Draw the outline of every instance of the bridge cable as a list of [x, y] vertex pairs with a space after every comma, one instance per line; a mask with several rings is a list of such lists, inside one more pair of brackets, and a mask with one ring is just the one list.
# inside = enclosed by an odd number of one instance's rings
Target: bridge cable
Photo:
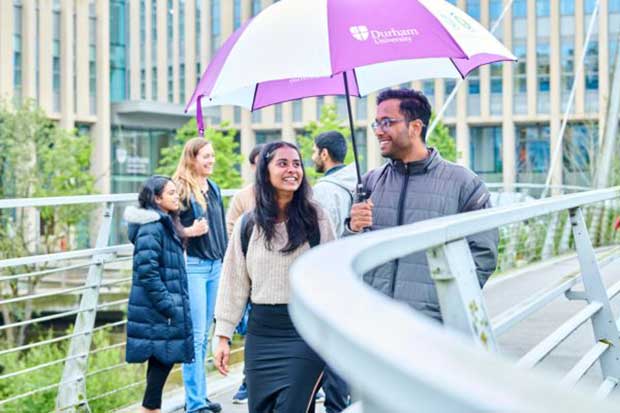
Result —
[[585, 59], [587, 54], [591, 36], [593, 31], [595, 21], [599, 10], [600, 0], [597, 0], [592, 13], [586, 37], [579, 62], [577, 68], [564, 114], [561, 126], [551, 160], [544, 188], [540, 196], [540, 199], [545, 198], [549, 191], [549, 187], [552, 179], [553, 171], [558, 160], [562, 146], [564, 134], [575, 95], [577, 83], [582, 74], [585, 64]]

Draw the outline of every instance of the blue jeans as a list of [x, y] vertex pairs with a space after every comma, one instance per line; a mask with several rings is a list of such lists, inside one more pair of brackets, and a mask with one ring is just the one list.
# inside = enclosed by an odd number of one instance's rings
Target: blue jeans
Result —
[[205, 362], [207, 354], [208, 335], [214, 315], [214, 310], [221, 270], [221, 260], [206, 260], [187, 256], [187, 270], [190, 308], [193, 330], [195, 357], [194, 363], [188, 364], [183, 364], [183, 377], [185, 389], [187, 413], [206, 407], [207, 388]]

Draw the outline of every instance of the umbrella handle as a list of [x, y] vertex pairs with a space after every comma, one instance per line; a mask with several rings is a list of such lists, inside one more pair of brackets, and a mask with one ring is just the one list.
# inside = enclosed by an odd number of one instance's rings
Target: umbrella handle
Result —
[[356, 189], [354, 198], [354, 202], [357, 203], [365, 202], [368, 198], [368, 193], [364, 191], [363, 184], [359, 183], [356, 185]]
[[[369, 195], [368, 193], [364, 191], [363, 184], [359, 182], [356, 186], [356, 191], [354, 197], [354, 202], [356, 203], [360, 203], [365, 202], [369, 199]], [[366, 227], [362, 229], [362, 232], [370, 232], [370, 227]]]

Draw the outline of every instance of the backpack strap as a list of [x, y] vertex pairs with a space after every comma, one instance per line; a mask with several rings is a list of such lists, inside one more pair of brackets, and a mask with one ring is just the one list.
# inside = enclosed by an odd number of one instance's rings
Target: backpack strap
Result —
[[251, 238], [253, 232], [254, 226], [254, 215], [252, 211], [244, 213], [241, 217], [241, 244], [242, 250], [244, 257], [247, 256], [248, 246], [249, 248], [249, 242]]
[[310, 248], [313, 248], [319, 245], [320, 243], [320, 231], [317, 231], [310, 234], [308, 242], [309, 242]]

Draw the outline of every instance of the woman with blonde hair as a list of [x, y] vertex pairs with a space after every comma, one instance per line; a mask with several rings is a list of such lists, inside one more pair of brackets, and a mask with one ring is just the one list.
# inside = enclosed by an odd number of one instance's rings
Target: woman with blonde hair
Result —
[[225, 214], [220, 188], [209, 178], [212, 174], [215, 161], [215, 153], [212, 144], [207, 140], [198, 137], [189, 140], [185, 145], [179, 164], [173, 178], [177, 186], [181, 202], [181, 212], [180, 217], [187, 239], [187, 272], [189, 291], [190, 311], [192, 320], [195, 358], [194, 362], [183, 364], [183, 375], [186, 397], [186, 412], [221, 412], [220, 404], [212, 402], [207, 398], [207, 389], [205, 363], [207, 353], [208, 335], [213, 318], [215, 302], [219, 283], [222, 260], [227, 247], [227, 236], [225, 224]]

